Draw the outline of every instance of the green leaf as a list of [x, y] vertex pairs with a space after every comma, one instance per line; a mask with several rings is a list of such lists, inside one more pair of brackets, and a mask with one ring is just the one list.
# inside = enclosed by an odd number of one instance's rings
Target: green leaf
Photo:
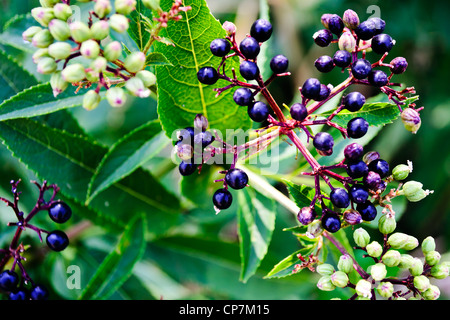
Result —
[[[399, 117], [400, 113], [398, 107], [395, 103], [387, 102], [376, 102], [374, 103], [366, 103], [360, 110], [355, 112], [351, 112], [345, 109], [338, 113], [331, 121], [339, 125], [344, 127], [347, 125], [348, 121], [356, 117], [361, 117], [367, 120], [371, 126], [383, 126], [391, 123]], [[412, 103], [419, 99], [418, 95], [413, 97], [411, 97], [404, 101], [405, 103], [404, 107], [408, 106]], [[320, 114], [319, 116], [328, 117], [334, 110]]]
[[238, 216], [238, 227], [240, 243], [241, 267], [241, 281], [246, 282], [256, 271], [267, 252], [272, 236], [275, 225], [275, 218], [276, 214], [274, 201], [261, 201], [262, 197], [257, 197], [256, 192], [248, 187], [238, 194], [239, 205]]
[[162, 53], [158, 52], [152, 52], [148, 54], [146, 58], [146, 65], [164, 66], [165, 65], [172, 66], [172, 65]]
[[315, 249], [315, 246], [309, 246], [296, 251], [289, 255], [278, 263], [273, 268], [265, 277], [267, 279], [278, 278], [282, 278], [293, 275], [303, 270], [304, 269], [300, 269], [296, 272], [293, 272], [297, 265], [303, 262], [298, 258], [299, 254], [305, 257], [309, 256]]
[[[159, 34], [173, 41], [174, 46], [163, 44], [159, 42], [154, 43], [155, 51], [161, 52], [174, 66], [156, 66], [158, 93], [158, 113], [164, 130], [170, 138], [175, 130], [192, 125], [195, 115], [201, 113], [208, 118], [210, 126], [225, 134], [226, 129], [250, 128], [251, 123], [246, 112], [245, 108], [241, 108], [233, 101], [232, 97], [234, 90], [227, 90], [217, 97], [214, 88], [224, 87], [230, 84], [223, 80], [219, 80], [215, 85], [204, 85], [199, 82], [196, 75], [200, 68], [206, 66], [219, 66], [221, 58], [212, 56], [209, 49], [210, 42], [216, 38], [225, 37], [226, 34], [221, 25], [212, 15], [204, 0], [184, 0], [183, 5], [192, 7], [192, 9], [181, 13], [182, 19], [169, 22], [168, 26]], [[227, 60], [226, 71], [231, 77], [231, 68], [238, 70], [239, 62], [237, 58]], [[169, 0], [161, 0], [161, 8], [165, 11], [169, 10], [174, 1]]]
[[143, 51], [147, 43], [150, 39], [150, 33], [146, 30], [147, 24], [147, 19], [152, 20], [152, 11], [144, 6], [141, 0], [138, 0], [136, 4], [136, 9], [129, 15], [130, 21], [128, 33], [132, 39], [137, 45], [140, 51]]
[[136, 217], [126, 228], [114, 250], [107, 256], [99, 267], [97, 271], [86, 286], [78, 300], [84, 300], [93, 299], [103, 300], [107, 299], [122, 286], [132, 273], [135, 264], [140, 260], [143, 255], [146, 243], [145, 238], [146, 222], [144, 216]]
[[[305, 185], [297, 185], [289, 181], [285, 180], [288, 190], [295, 203], [296, 203], [299, 208], [306, 207], [310, 206], [315, 194], [315, 188], [310, 187]], [[315, 208], [316, 206], [316, 212], [321, 212], [321, 208], [319, 204], [316, 202]]]
[[115, 183], [121, 180], [133, 172], [147, 161], [160, 152], [167, 143], [167, 138], [161, 135], [161, 127], [159, 121], [155, 120], [147, 123], [135, 129], [114, 144], [102, 160], [90, 182], [87, 195], [87, 203], [89, 203], [95, 196]]
[[0, 35], [0, 43], [5, 44], [26, 52], [32, 53], [36, 51], [36, 48], [32, 46], [29, 42], [25, 42], [22, 37], [22, 33], [28, 28], [32, 26], [38, 25], [34, 18], [33, 18], [30, 13], [22, 15], [17, 15], [11, 19], [5, 24], [3, 32]]

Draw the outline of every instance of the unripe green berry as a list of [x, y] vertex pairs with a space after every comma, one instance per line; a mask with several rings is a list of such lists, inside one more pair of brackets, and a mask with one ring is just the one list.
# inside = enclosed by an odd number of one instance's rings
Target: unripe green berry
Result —
[[334, 267], [330, 264], [324, 263], [320, 264], [316, 267], [316, 270], [320, 275], [325, 276], [329, 276], [335, 272], [335, 271]]
[[88, 92], [84, 94], [83, 101], [82, 107], [87, 110], [92, 110], [96, 108], [99, 104], [101, 100], [101, 98], [99, 94], [94, 90], [89, 90]]
[[400, 181], [406, 179], [408, 176], [412, 171], [412, 165], [410, 161], [409, 164], [410, 165], [401, 164], [396, 166], [392, 171], [392, 175], [395, 180]]
[[379, 257], [381, 254], [383, 250], [381, 244], [376, 241], [372, 241], [371, 243], [366, 246], [366, 250], [370, 257]]
[[55, 18], [54, 11], [53, 13], [53, 8], [36, 7], [31, 10], [31, 14], [34, 19], [40, 24], [45, 27], [47, 27], [49, 22], [53, 19]]
[[60, 71], [53, 73], [50, 79], [50, 82], [52, 89], [54, 97], [55, 97], [67, 89], [69, 83], [63, 79]]
[[366, 298], [371, 298], [372, 294], [371, 292], [372, 286], [371, 282], [370, 282], [366, 280], [363, 279], [359, 280], [355, 287], [355, 292], [356, 290], [357, 295]]
[[49, 57], [45, 57], [41, 59], [40, 59], [37, 65], [37, 71], [42, 74], [52, 74], [57, 69], [57, 65], [54, 59], [53, 59]]
[[38, 48], [46, 48], [51, 44], [53, 43], [54, 39], [48, 29], [43, 29], [35, 34], [32, 39], [32, 45]]
[[42, 59], [44, 57], [50, 57], [49, 53], [48, 52], [48, 48], [43, 48], [36, 50], [32, 57], [33, 62], [37, 64], [41, 58]]
[[412, 250], [416, 248], [419, 244], [417, 238], [408, 235], [403, 233], [397, 232], [389, 236], [387, 243], [393, 248], [396, 249]]
[[393, 232], [396, 228], [396, 222], [395, 217], [392, 216], [388, 214], [385, 214], [381, 216], [378, 222], [378, 226], [379, 230], [382, 234], [389, 234]]
[[68, 24], [64, 21], [58, 19], [54, 19], [49, 22], [49, 27], [48, 27], [51, 34], [57, 41], [66, 41], [70, 36], [70, 29]]
[[69, 65], [64, 68], [61, 73], [64, 80], [70, 83], [75, 83], [83, 80], [86, 76], [85, 70], [84, 66], [78, 63], [74, 63], [74, 64]]
[[129, 29], [129, 22], [128, 18], [123, 15], [119, 14], [113, 14], [110, 18], [109, 20], [110, 28], [116, 31], [117, 32], [122, 33]]
[[160, 7], [160, 0], [142, 0], [142, 2], [144, 5], [146, 7], [152, 10], [158, 10]]
[[392, 295], [394, 291], [394, 287], [392, 283], [390, 282], [380, 282], [376, 290], [377, 290], [378, 294], [383, 297], [386, 298], [390, 298]]
[[94, 70], [90, 68], [88, 68], [85, 70], [86, 74], [86, 78], [89, 82], [94, 83], [98, 82], [100, 78], [100, 76], [99, 72]]
[[117, 60], [120, 56], [122, 52], [122, 47], [119, 41], [114, 41], [110, 43], [105, 47], [103, 55], [109, 61], [113, 61]]
[[356, 29], [360, 22], [358, 14], [354, 11], [350, 9], [349, 9], [344, 12], [342, 19], [346, 27], [350, 29]]
[[31, 42], [33, 38], [34, 35], [38, 33], [38, 32], [42, 30], [42, 28], [38, 26], [31, 26], [22, 33], [22, 37], [24, 41], [26, 41]]
[[39, 2], [42, 7], [51, 8], [59, 1], [57, 0], [39, 0]]
[[419, 243], [418, 239], [412, 236], [408, 236], [407, 242], [404, 245], [402, 249], [407, 250], [412, 250], [418, 247], [419, 245]]
[[127, 98], [126, 94], [124, 90], [118, 87], [115, 87], [108, 89], [106, 93], [106, 98], [111, 107], [121, 107], [126, 103], [127, 99]]
[[367, 231], [362, 228], [359, 228], [355, 230], [353, 234], [353, 238], [355, 242], [357, 245], [358, 246], [362, 248], [366, 247], [370, 241], [370, 236]]
[[332, 283], [331, 278], [331, 276], [327, 275], [329, 276], [322, 276], [319, 280], [317, 284], [317, 286], [320, 290], [325, 291], [332, 291], [337, 287]]
[[423, 272], [423, 265], [422, 261], [418, 258], [414, 258], [412, 264], [409, 269], [410, 273], [414, 276], [418, 276], [422, 274]]
[[442, 263], [441, 263], [433, 266], [430, 271], [431, 276], [437, 279], [445, 279], [449, 274], [449, 268], [446, 264]]
[[346, 273], [342, 271], [335, 271], [331, 276], [331, 283], [337, 287], [343, 288], [347, 286], [349, 279]]
[[70, 44], [66, 42], [55, 42], [48, 47], [48, 54], [55, 59], [60, 60], [68, 58], [70, 56], [72, 48]]
[[379, 281], [383, 280], [386, 276], [387, 275], [387, 271], [386, 266], [382, 263], [376, 263], [370, 267], [370, 273], [372, 277], [375, 281]]
[[434, 238], [430, 236], [429, 236], [423, 240], [421, 246], [422, 252], [425, 254], [436, 249], [436, 246]]
[[80, 52], [85, 58], [92, 59], [96, 58], [99, 55], [100, 51], [100, 47], [96, 40], [89, 39], [91, 40], [87, 40], [82, 43], [80, 48]]
[[136, 77], [137, 77], [143, 81], [145, 87], [150, 87], [156, 84], [156, 79], [157, 81], [155, 74], [147, 70], [142, 70], [136, 73]]
[[126, 57], [124, 62], [124, 66], [126, 70], [132, 73], [135, 73], [143, 69], [145, 65], [146, 58], [144, 53], [142, 52], [134, 52], [132, 53], [131, 53]]
[[400, 262], [398, 265], [399, 268], [404, 269], [408, 269], [413, 265], [414, 261], [414, 257], [408, 254], [401, 254]]
[[117, 13], [125, 15], [127, 15], [129, 14], [136, 9], [136, 0], [115, 0], [115, 6], [114, 6]]
[[106, 70], [107, 64], [107, 60], [103, 57], [100, 56], [95, 59], [94, 59], [90, 65], [90, 68], [95, 71], [98, 72], [102, 72]]
[[429, 190], [424, 190], [422, 189], [423, 185], [422, 183], [415, 181], [407, 181], [403, 186], [401, 191], [406, 197], [409, 201], [413, 202], [417, 202], [423, 199], [428, 195], [434, 192]]
[[421, 119], [419, 114], [415, 109], [411, 108], [407, 108], [402, 111], [401, 115], [401, 119], [406, 129], [414, 134], [418, 131], [421, 125]]
[[94, 6], [94, 11], [97, 15], [98, 17], [102, 19], [103, 18], [111, 12], [112, 8], [112, 6], [110, 0], [96, 0], [96, 2]]
[[346, 273], [350, 273], [353, 269], [353, 261], [351, 257], [347, 254], [345, 254], [340, 256], [337, 267], [337, 269]]
[[399, 251], [395, 250], [388, 250], [382, 257], [382, 261], [386, 266], [390, 267], [394, 267], [399, 265], [401, 261], [401, 254]]
[[430, 286], [426, 291], [422, 293], [422, 296], [427, 300], [437, 300], [440, 296], [440, 290], [437, 286], [433, 285], [430, 285]]
[[150, 90], [144, 86], [143, 81], [137, 77], [133, 77], [126, 81], [125, 86], [126, 89], [133, 95], [141, 98], [145, 98], [149, 96], [150, 94]]
[[64, 3], [57, 3], [53, 8], [54, 14], [56, 18], [61, 20], [66, 21], [73, 15], [72, 10], [70, 6]]
[[70, 31], [72, 37], [75, 42], [81, 43], [91, 38], [91, 32], [89, 27], [87, 24], [80, 21], [74, 21], [69, 25]]
[[104, 39], [109, 35], [110, 27], [109, 29], [109, 24], [107, 21], [103, 20], [99, 20], [92, 24], [91, 29], [90, 27], [92, 39], [99, 40], [99, 41]]
[[340, 50], [344, 50], [352, 53], [356, 46], [356, 40], [350, 32], [345, 32], [339, 36], [338, 45]]
[[308, 225], [306, 235], [310, 238], [315, 238], [321, 234], [322, 234], [323, 230], [322, 224], [321, 221], [317, 220], [315, 220], [310, 224]]
[[430, 281], [426, 276], [422, 275], [417, 275], [419, 276], [415, 276], [413, 281], [414, 285], [415, 288], [420, 291], [423, 292], [428, 289], [430, 285]]
[[430, 251], [425, 254], [425, 260], [428, 265], [433, 266], [439, 263], [439, 262], [441, 258], [441, 254], [437, 251], [433, 251], [435, 250], [431, 251]]

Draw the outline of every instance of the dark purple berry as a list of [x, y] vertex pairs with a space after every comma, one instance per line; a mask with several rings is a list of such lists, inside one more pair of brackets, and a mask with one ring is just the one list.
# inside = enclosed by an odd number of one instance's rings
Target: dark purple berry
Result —
[[368, 21], [372, 22], [374, 24], [375, 28], [375, 35], [380, 34], [385, 30], [385, 25], [386, 25], [385, 21], [378, 17], [373, 17], [368, 19]]
[[375, 219], [377, 214], [377, 211], [375, 206], [369, 201], [365, 201], [365, 202], [357, 204], [356, 209], [361, 215], [362, 219], [365, 221], [371, 221]]
[[184, 144], [192, 144], [194, 136], [194, 127], [187, 127], [177, 132], [177, 136], [180, 142]]
[[353, 63], [352, 68], [351, 67], [352, 74], [355, 78], [360, 80], [366, 78], [369, 74], [372, 69], [372, 65], [371, 64], [368, 60], [361, 58], [359, 59]]
[[317, 70], [321, 72], [326, 73], [332, 71], [334, 67], [334, 63], [332, 58], [331, 57], [327, 55], [324, 55], [315, 60], [314, 64]]
[[301, 89], [301, 93], [305, 98], [310, 99], [315, 99], [319, 96], [321, 87], [321, 84], [319, 80], [315, 78], [308, 78], [304, 83]]
[[69, 220], [72, 214], [71, 208], [64, 202], [59, 200], [52, 203], [48, 210], [49, 215], [52, 220], [57, 223], [63, 223]]
[[211, 85], [216, 83], [218, 79], [218, 74], [216, 70], [214, 68], [210, 67], [202, 67], [197, 73], [197, 77], [200, 82], [204, 84]]
[[356, 143], [352, 143], [348, 145], [347, 145], [344, 150], [344, 157], [349, 161], [355, 161], [360, 159], [363, 155], [363, 148], [360, 144]]
[[390, 63], [390, 64], [392, 67], [390, 69], [392, 73], [396, 74], [400, 74], [405, 72], [408, 66], [407, 60], [405, 58], [401, 57], [395, 57]]
[[251, 37], [246, 37], [245, 39], [240, 42], [239, 48], [242, 54], [248, 59], [255, 59], [258, 55], [260, 51], [260, 47], [259, 43], [255, 38]]
[[236, 90], [233, 95], [233, 99], [235, 102], [237, 104], [241, 106], [246, 106], [250, 105], [253, 101], [253, 96], [252, 91], [248, 88], [244, 88], [243, 87], [236, 89]]
[[232, 194], [226, 189], [222, 188], [215, 191], [213, 195], [213, 202], [214, 206], [221, 210], [226, 209], [230, 207], [232, 203]]
[[343, 21], [341, 17], [336, 14], [332, 14], [328, 19], [328, 29], [333, 33], [337, 35], [340, 35], [342, 32], [345, 26]]
[[382, 34], [375, 35], [372, 39], [371, 43], [371, 47], [374, 52], [379, 54], [383, 54], [390, 51], [394, 45], [395, 42], [390, 35], [382, 33]]
[[326, 213], [322, 218], [322, 227], [329, 232], [334, 233], [338, 231], [341, 227], [341, 223], [340, 219], [338, 215], [334, 213]]
[[368, 80], [370, 84], [376, 87], [381, 87], [387, 84], [388, 82], [388, 78], [385, 72], [384, 72], [380, 70], [373, 70], [369, 73], [368, 78]]
[[256, 122], [262, 122], [266, 120], [267, 120], [269, 113], [269, 109], [268, 105], [263, 102], [259, 101], [257, 101], [248, 106], [248, 114], [251, 119]]
[[6, 291], [10, 291], [14, 290], [17, 286], [19, 282], [19, 277], [17, 273], [11, 270], [4, 270], [4, 271], [0, 273], [0, 287], [1, 289]]
[[319, 46], [322, 47], [327, 47], [331, 42], [333, 38], [333, 34], [327, 29], [323, 29], [318, 31], [313, 35], [314, 42]]
[[225, 39], [214, 39], [210, 44], [210, 49], [212, 54], [219, 57], [223, 57], [227, 55], [230, 51], [231, 50], [231, 46], [229, 41]]
[[350, 202], [349, 194], [348, 193], [345, 189], [341, 188], [336, 188], [331, 191], [330, 195], [330, 199], [334, 206], [338, 207], [339, 208], [345, 208], [349, 206]]
[[333, 57], [333, 61], [336, 67], [345, 68], [349, 66], [351, 64], [352, 58], [351, 53], [345, 50], [339, 50], [337, 51], [336, 51]]
[[363, 118], [361, 117], [357, 117], [350, 120], [347, 125], [347, 134], [350, 138], [357, 139], [362, 137], [367, 133], [369, 126], [368, 122]]
[[380, 176], [379, 173], [373, 171], [369, 171], [367, 175], [363, 178], [363, 183], [368, 189], [376, 191], [378, 188], [381, 182], [382, 181]]
[[244, 79], [249, 80], [253, 80], [257, 78], [260, 73], [259, 69], [256, 63], [251, 61], [242, 61], [239, 68], [240, 73]]
[[182, 161], [179, 165], [179, 173], [183, 176], [187, 176], [193, 174], [196, 170], [198, 165], [194, 163], [185, 161]]
[[366, 202], [369, 196], [369, 194], [367, 188], [364, 186], [357, 184], [358, 185], [353, 185], [349, 190], [349, 195], [351, 200], [356, 203], [362, 203]]
[[22, 301], [28, 300], [30, 295], [27, 289], [25, 288], [17, 288], [13, 290], [12, 290], [9, 295], [8, 298], [9, 300]]
[[367, 175], [369, 171], [367, 164], [364, 161], [361, 160], [348, 163], [347, 168], [347, 173], [350, 177], [355, 179], [363, 177]]
[[308, 115], [308, 111], [305, 105], [301, 103], [295, 103], [291, 106], [290, 111], [291, 117], [295, 120], [299, 121], [303, 121]]
[[325, 151], [332, 149], [334, 145], [334, 140], [332, 136], [329, 133], [325, 132], [319, 132], [314, 136], [313, 143], [314, 147], [318, 150]]
[[226, 173], [225, 178], [226, 183], [232, 188], [235, 189], [241, 189], [245, 187], [247, 185], [248, 181], [248, 177], [246, 173], [242, 170], [237, 168], [233, 168]]
[[320, 89], [320, 91], [318, 97], [317, 96], [315, 100], [318, 101], [322, 101], [328, 98], [331, 92], [331, 91], [330, 87], [324, 84], [321, 84]]
[[371, 161], [368, 166], [370, 171], [373, 171], [379, 174], [381, 178], [385, 178], [389, 173], [389, 166], [388, 162], [382, 159], [378, 159]]
[[268, 40], [271, 37], [272, 33], [272, 26], [270, 22], [264, 19], [257, 19], [252, 25], [250, 31], [250, 35], [254, 38], [259, 42], [263, 42]]
[[297, 215], [297, 218], [299, 222], [303, 225], [307, 225], [311, 223], [316, 218], [317, 214], [313, 208], [309, 207], [305, 207], [301, 208]]
[[376, 33], [376, 24], [373, 20], [367, 19], [369, 20], [364, 21], [359, 24], [355, 30], [355, 32], [358, 38], [362, 40], [368, 40], [372, 38]]
[[360, 110], [365, 103], [366, 101], [365, 96], [359, 92], [354, 91], [348, 94], [344, 97], [343, 102], [344, 105], [346, 109], [352, 112], [355, 112]]
[[60, 251], [64, 250], [69, 244], [69, 239], [66, 234], [62, 231], [58, 230], [56, 230], [51, 232], [47, 235], [46, 242], [48, 246], [51, 250], [59, 252]]
[[194, 145], [196, 146], [200, 146], [203, 148], [207, 147], [210, 144], [215, 140], [215, 137], [208, 131], [204, 131], [197, 133], [194, 137]]
[[41, 285], [36, 285], [31, 289], [30, 296], [32, 300], [47, 300], [49, 296], [49, 294], [48, 290], [45, 286]]
[[281, 55], [277, 55], [273, 57], [270, 62], [270, 67], [272, 71], [276, 74], [278, 74], [286, 72], [288, 68], [289, 62], [287, 58], [285, 56]]

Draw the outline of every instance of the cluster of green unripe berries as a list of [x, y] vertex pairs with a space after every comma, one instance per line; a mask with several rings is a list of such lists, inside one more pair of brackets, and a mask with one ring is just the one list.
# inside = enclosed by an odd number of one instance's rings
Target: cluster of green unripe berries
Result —
[[[124, 49], [120, 41], [114, 40], [114, 32], [119, 34], [127, 32], [130, 25], [128, 15], [136, 9], [136, 0], [84, 0], [78, 2], [92, 2], [93, 6], [87, 23], [72, 19], [72, 9], [66, 2], [57, 0], [40, 0], [41, 7], [34, 8], [31, 13], [33, 17], [40, 25], [29, 28], [23, 32], [23, 39], [31, 43], [37, 50], [33, 56], [33, 60], [37, 65], [37, 71], [42, 74], [50, 75], [50, 83], [55, 97], [67, 89], [70, 84], [81, 87], [91, 88], [96, 83], [96, 87], [88, 91], [83, 98], [83, 107], [88, 110], [92, 110], [98, 106], [101, 100], [100, 90], [106, 89], [106, 99], [112, 107], [121, 107], [127, 102], [127, 94], [143, 98], [151, 94], [150, 88], [156, 84], [156, 76], [146, 69], [146, 54], [140, 51], [130, 52], [123, 58]], [[152, 9], [160, 7], [158, 1], [143, 1], [144, 5]]]
[[[383, 243], [373, 240], [364, 228], [357, 228], [353, 233], [353, 239], [356, 245], [355, 249], [365, 251], [363, 258], [372, 258], [374, 262], [367, 268], [367, 272], [360, 267], [356, 260], [347, 253], [341, 255], [337, 264], [337, 269], [331, 264], [325, 263], [318, 265], [316, 270], [321, 276], [317, 284], [318, 288], [325, 291], [332, 291], [338, 287], [343, 288], [348, 287], [354, 289], [354, 295], [349, 299], [368, 300], [366, 299], [376, 300], [378, 296], [383, 299], [408, 300], [420, 299], [435, 300], [440, 297], [440, 290], [432, 279], [445, 279], [449, 274], [450, 262], [441, 262], [441, 254], [437, 251], [434, 238], [430, 236], [424, 239], [421, 244], [422, 258], [415, 255], [411, 251], [419, 247], [419, 242], [416, 237], [400, 232], [395, 232], [396, 224], [395, 217], [386, 214], [379, 218], [378, 229], [383, 235]], [[387, 274], [394, 274], [396, 270], [400, 272], [401, 278], [391, 276]], [[356, 279], [349, 274], [356, 270], [359, 275]]]

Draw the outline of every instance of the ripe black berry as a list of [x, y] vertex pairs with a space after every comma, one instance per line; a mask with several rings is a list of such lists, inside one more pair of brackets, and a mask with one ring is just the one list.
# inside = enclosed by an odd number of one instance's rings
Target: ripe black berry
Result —
[[242, 170], [237, 168], [233, 168], [226, 173], [225, 178], [226, 183], [232, 188], [235, 189], [241, 189], [245, 187], [247, 185], [248, 181], [248, 177], [246, 173]]
[[200, 82], [204, 84], [211, 85], [216, 83], [218, 79], [218, 74], [216, 70], [214, 68], [210, 67], [202, 67], [197, 73], [197, 77]]
[[315, 136], [313, 140], [313, 144], [315, 148], [321, 151], [327, 151], [333, 148], [334, 144], [334, 140], [332, 136], [329, 133], [325, 132], [318, 132]]
[[198, 132], [194, 137], [194, 142], [195, 146], [198, 146], [201, 145], [203, 149], [204, 148], [208, 146], [210, 144], [215, 140], [215, 137], [208, 131]]
[[179, 164], [179, 173], [183, 176], [187, 176], [192, 174], [195, 172], [197, 168], [197, 164], [183, 161]]
[[384, 31], [386, 23], [385, 22], [385, 21], [378, 17], [373, 17], [368, 19], [368, 21], [371, 21], [375, 26], [375, 35], [380, 34]]
[[371, 161], [368, 166], [370, 171], [373, 171], [379, 174], [381, 178], [385, 178], [389, 173], [389, 166], [388, 162], [382, 159], [378, 159]]
[[356, 143], [352, 143], [348, 145], [347, 145], [344, 150], [344, 157], [349, 161], [355, 161], [360, 159], [363, 155], [364, 151], [363, 152], [363, 148], [360, 144]]
[[384, 72], [380, 70], [373, 70], [369, 73], [368, 78], [368, 80], [370, 84], [376, 87], [381, 87], [387, 84], [388, 82], [388, 78], [385, 72]]
[[371, 64], [368, 60], [360, 58], [361, 59], [359, 59], [353, 63], [352, 68], [351, 67], [352, 74], [355, 78], [360, 80], [366, 78], [369, 74], [372, 69], [372, 65]]
[[367, 132], [368, 130], [369, 125], [367, 121], [363, 118], [361, 117], [357, 117], [350, 120], [347, 125], [347, 133], [350, 138], [354, 138], [355, 139], [363, 137]]
[[353, 185], [349, 190], [349, 195], [351, 200], [356, 203], [364, 203], [368, 199], [369, 195], [367, 188], [364, 186], [360, 185], [356, 184], [358, 185]]
[[331, 90], [328, 85], [322, 84], [321, 83], [319, 95], [314, 99], [317, 101], [322, 101], [328, 98], [331, 92]]
[[378, 188], [381, 182], [382, 181], [380, 176], [377, 172], [371, 171], [369, 171], [367, 175], [363, 178], [363, 183], [368, 189], [376, 191]]
[[332, 58], [330, 56], [324, 55], [315, 60], [314, 64], [317, 70], [321, 72], [326, 73], [332, 71], [334, 67], [334, 63]]
[[241, 41], [239, 48], [242, 54], [248, 59], [255, 59], [258, 55], [260, 51], [260, 47], [259, 43], [255, 38], [251, 37], [246, 37], [245, 39]]
[[307, 225], [311, 223], [316, 218], [317, 214], [313, 208], [309, 207], [305, 207], [301, 208], [297, 215], [297, 218], [300, 223], [304, 225]]
[[333, 61], [336, 67], [345, 68], [349, 66], [352, 60], [352, 56], [351, 55], [348, 51], [344, 50], [340, 50], [336, 51], [333, 57]]
[[344, 97], [343, 102], [346, 109], [352, 112], [356, 112], [356, 111], [360, 110], [366, 101], [364, 95], [359, 92], [354, 91], [348, 94]]
[[375, 219], [377, 214], [377, 211], [375, 206], [369, 201], [365, 201], [364, 203], [358, 203], [356, 207], [356, 210], [360, 213], [363, 220], [366, 221], [371, 221]]
[[49, 215], [51, 219], [55, 222], [59, 223], [63, 223], [69, 220], [72, 214], [71, 208], [64, 202], [62, 201], [55, 201], [57, 202], [53, 202], [48, 210]]
[[371, 45], [372, 49], [375, 53], [382, 54], [383, 54], [390, 51], [395, 43], [391, 36], [387, 34], [382, 33], [382, 34], [375, 35], [372, 39]]
[[271, 36], [273, 29], [272, 31], [272, 26], [270, 22], [264, 19], [257, 19], [252, 25], [250, 31], [250, 35], [254, 38], [259, 42], [263, 42], [268, 40]]
[[347, 168], [347, 173], [350, 177], [355, 179], [363, 177], [367, 175], [369, 171], [367, 164], [364, 161], [361, 160], [348, 163]]
[[396, 74], [400, 74], [405, 72], [408, 66], [407, 60], [405, 58], [401, 57], [395, 57], [390, 63], [390, 64], [392, 67], [390, 69], [392, 73]]
[[232, 203], [232, 195], [228, 190], [223, 188], [224, 189], [218, 189], [213, 195], [213, 202], [215, 206], [219, 209], [226, 209], [230, 207]]
[[265, 103], [260, 101], [256, 101], [248, 106], [248, 114], [251, 119], [256, 122], [262, 122], [266, 120], [267, 120], [269, 113], [269, 107]]
[[331, 42], [333, 38], [333, 34], [327, 29], [323, 29], [318, 31], [313, 35], [314, 42], [319, 46], [322, 47], [327, 47]]
[[337, 232], [341, 227], [341, 222], [338, 215], [334, 213], [326, 213], [322, 218], [322, 227], [326, 230], [332, 233]]
[[273, 57], [270, 62], [270, 67], [272, 71], [276, 74], [279, 74], [287, 71], [289, 63], [287, 58], [285, 56], [281, 55], [277, 55]]
[[355, 30], [355, 32], [358, 38], [362, 40], [368, 40], [372, 38], [375, 35], [376, 31], [376, 24], [374, 20], [368, 19], [368, 20], [361, 22]]
[[212, 54], [219, 57], [223, 57], [227, 55], [230, 51], [231, 50], [231, 46], [229, 41], [225, 39], [216, 39], [212, 41], [210, 45], [210, 49]]
[[56, 230], [51, 232], [47, 235], [46, 242], [49, 248], [54, 251], [59, 251], [57, 252], [64, 250], [69, 244], [69, 239], [65, 233], [64, 232], [59, 230]]
[[300, 103], [295, 103], [291, 106], [290, 111], [291, 117], [295, 120], [299, 121], [303, 121], [308, 115], [308, 113], [307, 109], [305, 105]]
[[308, 99], [314, 99], [318, 97], [320, 93], [321, 85], [320, 81], [318, 79], [314, 78], [308, 78], [304, 83], [301, 89], [301, 92], [304, 97]]
[[183, 143], [184, 144], [192, 144], [192, 143], [194, 136], [194, 131], [195, 131], [194, 127], [187, 127], [183, 129], [178, 131], [177, 134], [178, 139], [179, 137], [179, 142]]
[[8, 298], [10, 300], [21, 301], [28, 300], [29, 298], [29, 293], [27, 289], [25, 288], [17, 288], [13, 290], [12, 290], [9, 295]]
[[350, 200], [349, 195], [345, 189], [341, 188], [336, 188], [331, 191], [330, 195], [330, 199], [333, 204], [334, 205], [339, 208], [345, 208], [349, 206], [350, 202]]
[[249, 80], [253, 80], [257, 78], [260, 72], [258, 67], [256, 63], [251, 61], [242, 61], [239, 68], [240, 73], [244, 79]]
[[15, 272], [11, 270], [4, 270], [4, 271], [0, 273], [0, 287], [1, 289], [6, 291], [10, 291], [14, 290], [17, 286], [19, 282], [19, 277], [16, 272]]
[[343, 21], [341, 17], [336, 14], [333, 14], [329, 17], [328, 22], [328, 29], [333, 33], [337, 35], [340, 35], [342, 32], [345, 26]]
[[48, 290], [45, 286], [41, 285], [36, 285], [31, 289], [30, 296], [32, 300], [47, 300], [49, 296], [49, 294]]
[[248, 88], [244, 88], [243, 87], [236, 89], [236, 90], [233, 95], [233, 99], [235, 102], [237, 104], [241, 106], [247, 106], [251, 104], [253, 100], [253, 96], [252, 91]]

